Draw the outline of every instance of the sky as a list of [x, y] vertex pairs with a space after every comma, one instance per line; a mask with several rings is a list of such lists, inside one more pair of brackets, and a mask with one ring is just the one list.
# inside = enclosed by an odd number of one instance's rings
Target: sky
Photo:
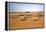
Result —
[[23, 12], [28, 11], [32, 12], [37, 11], [43, 11], [43, 5], [37, 4], [26, 4], [14, 3], [8, 3], [8, 12], [9, 10], [9, 6], [10, 8], [10, 12]]

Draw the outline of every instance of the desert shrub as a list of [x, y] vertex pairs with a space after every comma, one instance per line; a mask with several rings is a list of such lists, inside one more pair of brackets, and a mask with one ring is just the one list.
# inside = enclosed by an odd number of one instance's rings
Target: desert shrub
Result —
[[26, 21], [25, 17], [24, 19], [19, 20], [21, 21]]
[[40, 13], [39, 12], [38, 17], [41, 17], [45, 15], [41, 13]]
[[33, 16], [32, 21], [39, 21], [40, 20], [39, 17], [34, 17]]
[[20, 16], [25, 16], [23, 14], [21, 15], [17, 15]]

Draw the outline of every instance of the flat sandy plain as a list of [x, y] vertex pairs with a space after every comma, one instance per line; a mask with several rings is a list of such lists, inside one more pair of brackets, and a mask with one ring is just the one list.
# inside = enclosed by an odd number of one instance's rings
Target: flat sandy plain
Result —
[[19, 29], [29, 29], [27, 28], [31, 29], [33, 29], [36, 28], [34, 29], [40, 28], [44, 28], [44, 12], [43, 11], [37, 12], [32, 12], [26, 11], [28, 12], [10, 12], [9, 17], [9, 28], [10, 30]]

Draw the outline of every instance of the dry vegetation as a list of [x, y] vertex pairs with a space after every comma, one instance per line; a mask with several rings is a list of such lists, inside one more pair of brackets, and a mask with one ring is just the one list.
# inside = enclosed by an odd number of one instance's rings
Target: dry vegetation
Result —
[[10, 29], [14, 29], [27, 28], [43, 28], [44, 26], [44, 16], [43, 11], [41, 12], [13, 12], [12, 14], [12, 12], [8, 15], [10, 15], [10, 19], [9, 23], [11, 23], [9, 25]]

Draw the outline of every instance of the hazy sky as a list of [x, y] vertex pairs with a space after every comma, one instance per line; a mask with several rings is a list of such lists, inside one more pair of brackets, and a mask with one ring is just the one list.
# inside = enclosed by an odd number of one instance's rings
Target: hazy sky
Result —
[[[43, 5], [38, 4], [40, 5], [36, 4], [22, 4], [14, 3], [9, 3], [8, 6], [8, 10], [9, 10], [9, 6], [10, 8], [10, 12], [19, 12], [30, 11], [43, 11]], [[10, 4], [10, 6], [9, 5]]]

